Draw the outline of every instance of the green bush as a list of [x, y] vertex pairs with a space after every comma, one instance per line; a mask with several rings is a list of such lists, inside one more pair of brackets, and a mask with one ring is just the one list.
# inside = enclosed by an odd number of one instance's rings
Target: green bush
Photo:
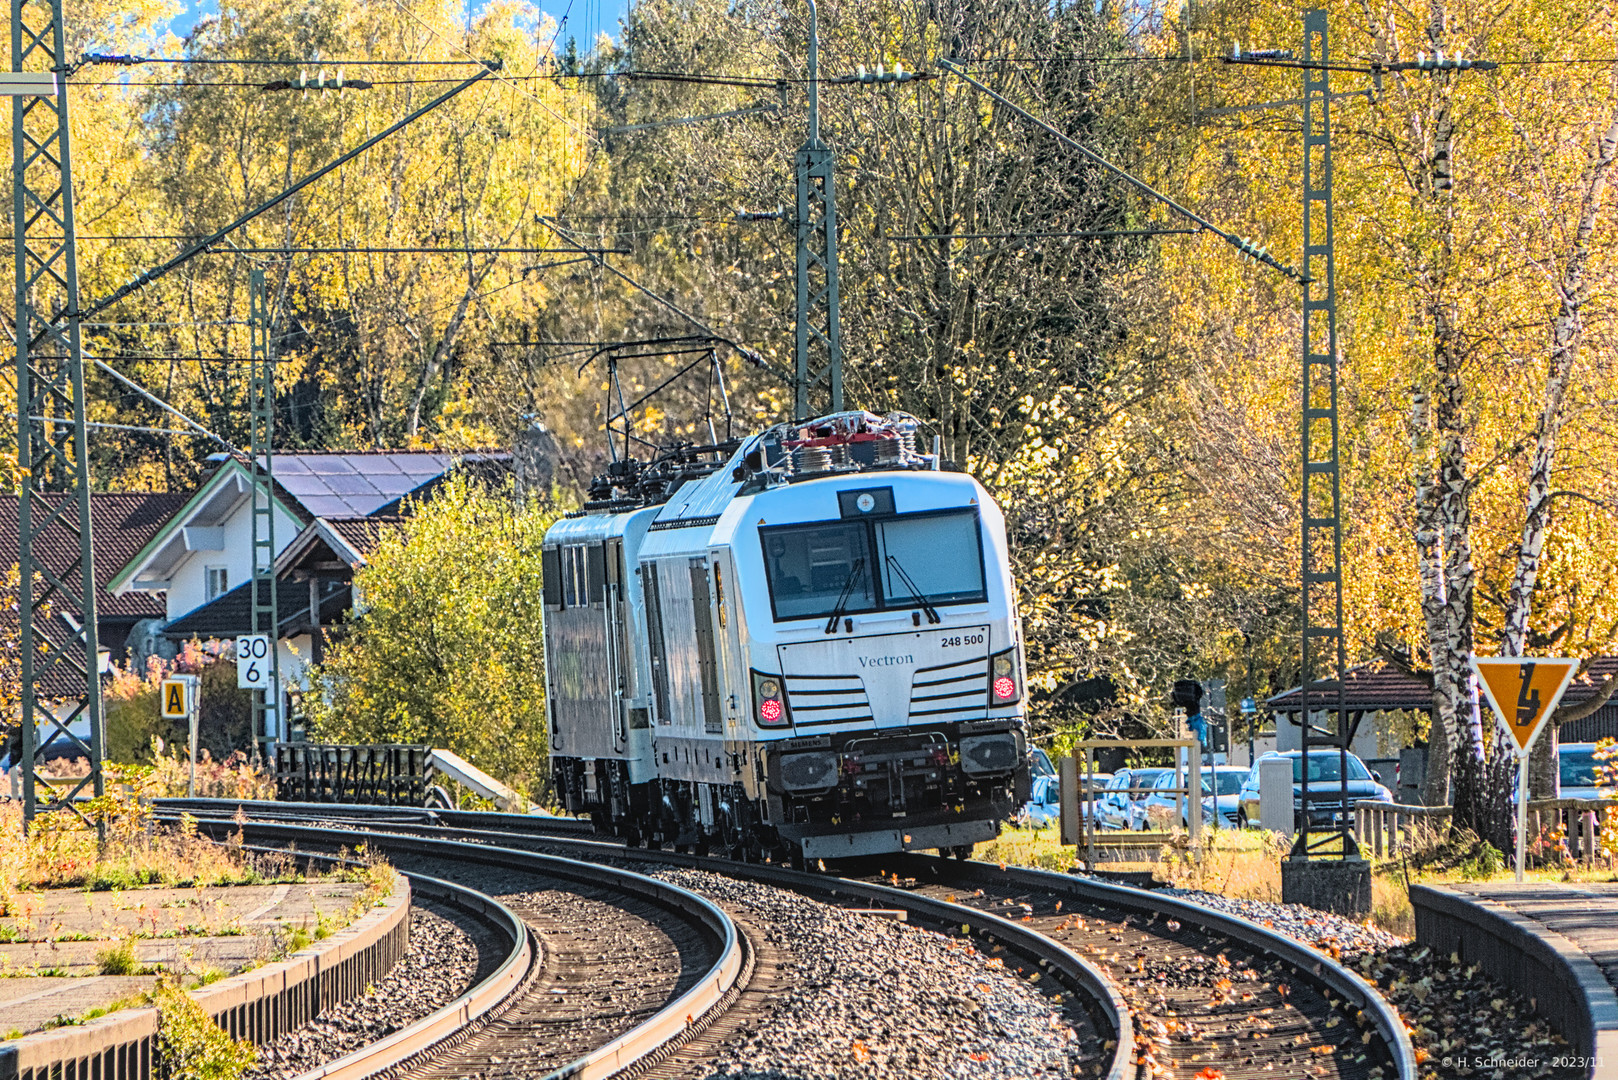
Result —
[[355, 573], [354, 588], [364, 603], [311, 672], [311, 691], [303, 696], [313, 740], [346, 743], [428, 743], [451, 750], [518, 790], [542, 800], [547, 784], [542, 614], [543, 602], [541, 543], [552, 514], [535, 499], [518, 500], [509, 484], [491, 489], [457, 473], [396, 528], [385, 528], [367, 564]]
[[256, 1051], [251, 1042], [232, 1040], [186, 992], [165, 979], [153, 989], [153, 1000], [159, 1011], [156, 1052], [157, 1080], [239, 1080], [256, 1059]]
[[114, 976], [127, 976], [136, 974], [139, 969], [132, 942], [127, 939], [97, 953], [97, 961], [100, 974]]

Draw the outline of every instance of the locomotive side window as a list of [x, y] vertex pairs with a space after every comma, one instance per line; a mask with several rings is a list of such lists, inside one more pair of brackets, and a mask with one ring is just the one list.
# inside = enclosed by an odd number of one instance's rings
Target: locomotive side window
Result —
[[822, 524], [763, 529], [765, 561], [776, 619], [786, 619], [825, 616], [842, 600], [842, 611], [853, 613], [873, 610], [876, 606], [872, 583], [870, 543], [866, 523], [829, 522]]
[[883, 609], [985, 601], [987, 595], [977, 512], [961, 510], [895, 516], [866, 521], [844, 521], [760, 528], [774, 617], [779, 621], [827, 616], [835, 610], [849, 615]]
[[566, 609], [578, 606], [584, 602], [583, 573], [584, 568], [583, 549], [575, 546], [562, 548], [563, 605]]
[[544, 548], [542, 552], [542, 580], [544, 603], [547, 607], [558, 608], [562, 606], [562, 562], [559, 548]]

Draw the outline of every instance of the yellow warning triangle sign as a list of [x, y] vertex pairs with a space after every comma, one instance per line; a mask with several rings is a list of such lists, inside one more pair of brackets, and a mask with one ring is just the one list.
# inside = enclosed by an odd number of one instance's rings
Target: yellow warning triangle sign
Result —
[[1578, 668], [1578, 660], [1566, 658], [1474, 657], [1472, 664], [1479, 677], [1481, 686], [1505, 728], [1513, 736], [1518, 753], [1526, 753], [1550, 717]]

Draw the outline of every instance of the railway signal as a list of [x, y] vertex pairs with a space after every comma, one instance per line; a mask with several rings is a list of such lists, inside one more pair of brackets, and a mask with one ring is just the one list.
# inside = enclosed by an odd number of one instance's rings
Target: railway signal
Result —
[[1505, 730], [1513, 739], [1513, 751], [1518, 759], [1515, 868], [1516, 882], [1524, 881], [1526, 809], [1529, 788], [1528, 767], [1531, 748], [1542, 732], [1578, 668], [1578, 660], [1566, 658], [1474, 657], [1470, 658], [1482, 689]]

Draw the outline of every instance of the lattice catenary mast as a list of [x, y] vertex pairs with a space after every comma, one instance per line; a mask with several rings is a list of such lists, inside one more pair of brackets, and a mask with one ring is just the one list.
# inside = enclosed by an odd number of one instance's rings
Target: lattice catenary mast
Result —
[[[101, 709], [79, 304], [67, 97], [64, 84], [67, 68], [61, 0], [11, 0], [11, 73], [3, 84], [13, 103], [14, 171], [13, 229], [15, 258], [18, 510], [22, 779], [25, 819], [41, 811], [66, 806], [85, 793], [102, 794], [103, 713]], [[40, 722], [90, 762], [89, 774], [54, 787], [34, 769]], [[36, 555], [38, 541], [49, 532], [73, 555], [66, 566], [52, 567]]]

